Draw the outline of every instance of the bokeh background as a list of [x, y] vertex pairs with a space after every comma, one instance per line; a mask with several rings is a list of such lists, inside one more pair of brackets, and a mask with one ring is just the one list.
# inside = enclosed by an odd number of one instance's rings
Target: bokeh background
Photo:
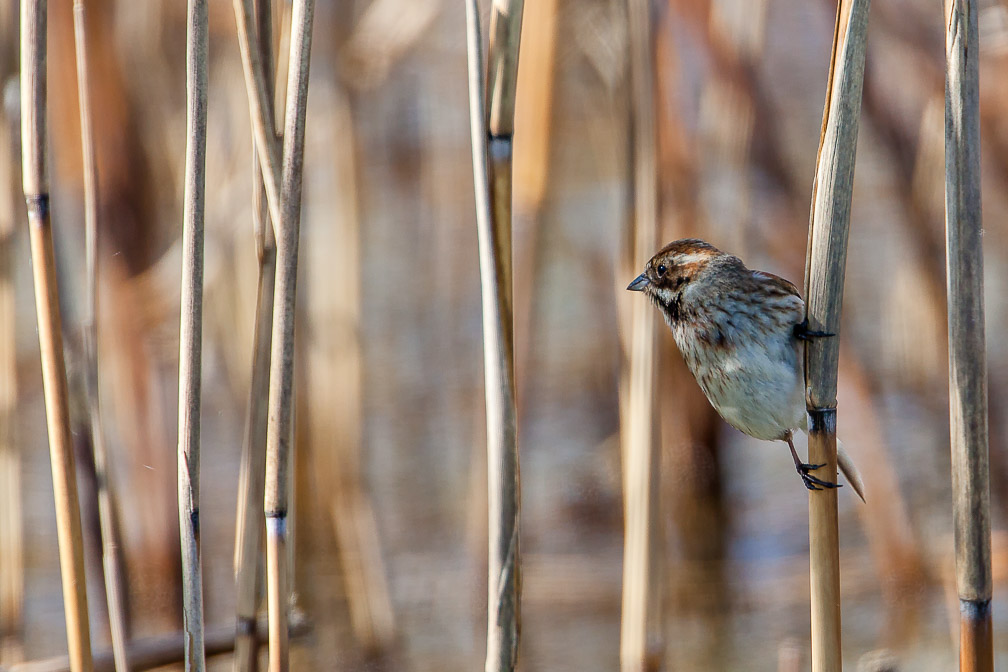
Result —
[[[468, 118], [463, 4], [441, 0], [360, 0], [317, 5], [309, 100], [297, 333], [295, 601], [313, 627], [293, 648], [295, 670], [479, 670], [484, 656], [486, 517], [481, 321]], [[619, 437], [621, 317], [636, 296], [622, 290], [632, 277], [621, 267], [632, 204], [626, 7], [618, 0], [540, 0], [526, 3], [515, 137], [515, 320], [522, 483], [523, 617], [522, 670], [607, 672], [618, 668], [623, 513]], [[842, 329], [838, 432], [865, 475], [869, 504], [839, 492], [845, 657], [848, 669], [949, 670], [956, 664], [958, 611], [952, 561], [943, 224], [943, 11], [926, 0], [875, 0], [872, 8]], [[127, 568], [132, 633], [137, 637], [180, 630], [181, 606], [175, 467], [182, 174], [185, 138], [185, 2], [87, 1], [101, 198], [100, 317], [101, 389]], [[654, 0], [661, 239], [699, 236], [801, 286], [809, 205], [835, 10], [828, 0]], [[661, 504], [656, 522], [664, 563], [656, 591], [662, 626], [654, 657], [670, 670], [797, 670], [808, 666], [807, 499], [784, 445], [756, 442], [724, 424], [701, 397], [663, 326], [660, 342]], [[249, 381], [257, 267], [252, 232], [251, 133], [231, 2], [211, 1], [203, 418], [202, 536], [207, 623], [226, 627], [235, 618], [232, 562], [239, 461]], [[23, 198], [20, 193], [17, 102], [17, 2], [0, 6], [0, 76], [5, 87], [0, 165], [0, 666], [66, 650]], [[1008, 353], [1005, 281], [1008, 235], [1008, 2], [980, 1], [981, 107], [995, 582], [994, 633], [999, 666], [1008, 665], [1008, 549], [1004, 513], [1008, 504]], [[49, 5], [50, 148], [54, 222], [75, 417], [94, 645], [108, 647], [82, 378], [83, 193], [70, 1]]]

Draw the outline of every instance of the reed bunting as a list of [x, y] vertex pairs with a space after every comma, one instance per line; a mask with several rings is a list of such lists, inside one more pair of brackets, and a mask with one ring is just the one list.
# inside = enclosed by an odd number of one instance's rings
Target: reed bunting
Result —
[[[839, 487], [811, 473], [825, 465], [801, 462], [792, 441], [794, 430], [807, 430], [802, 341], [833, 335], [809, 330], [805, 315], [805, 305], [795, 285], [773, 274], [748, 269], [738, 257], [724, 253], [698, 238], [669, 243], [648, 262], [643, 272], [628, 285], [627, 290], [644, 292], [658, 307], [672, 331], [676, 343], [688, 367], [713, 407], [728, 424], [757, 439], [787, 441], [797, 470], [808, 490]], [[844, 450], [838, 444], [838, 466], [859, 497], [864, 500], [861, 476]]]

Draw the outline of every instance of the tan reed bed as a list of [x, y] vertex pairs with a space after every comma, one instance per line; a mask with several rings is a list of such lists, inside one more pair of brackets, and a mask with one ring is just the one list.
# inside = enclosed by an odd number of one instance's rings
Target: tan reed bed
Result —
[[201, 672], [205, 667], [203, 609], [199, 510], [201, 376], [203, 293], [206, 134], [207, 118], [208, 46], [208, 17], [206, 0], [189, 0], [187, 16], [186, 80], [187, 100], [187, 130], [183, 222], [183, 262], [182, 273], [179, 370], [178, 495], [180, 535], [182, 558], [183, 609], [185, 640], [185, 666], [187, 671]]
[[69, 657], [74, 672], [90, 672], [92, 667], [81, 527], [74, 458], [69, 419], [67, 381], [63, 353], [62, 332], [49, 205], [48, 177], [46, 167], [46, 122], [47, 116], [46, 41], [47, 7], [44, 0], [23, 0], [21, 6], [21, 109], [22, 131], [22, 181], [27, 207], [45, 403], [50, 447], [58, 541]]
[[[128, 643], [127, 654], [130, 665], [137, 670], [147, 670], [183, 663], [185, 632], [167, 634], [134, 639]], [[229, 654], [235, 651], [235, 633], [231, 623], [207, 628], [204, 639], [206, 656], [210, 657]], [[16, 664], [8, 668], [0, 668], [4, 672], [72, 672], [66, 655]], [[112, 651], [100, 651], [94, 655], [94, 672], [118, 672]], [[310, 625], [302, 614], [294, 614], [290, 621], [291, 638], [298, 638], [310, 633]], [[258, 634], [257, 641], [265, 642], [266, 623], [262, 620], [255, 620], [252, 625]]]
[[488, 482], [488, 608], [486, 672], [502, 672], [516, 669], [520, 626], [520, 550], [519, 546], [520, 486], [516, 423], [511, 263], [511, 200], [514, 106], [522, 12], [522, 1], [495, 3], [492, 10], [487, 91], [490, 103], [485, 103], [481, 37], [477, 3], [473, 0], [466, 3], [469, 104], [483, 312]]
[[129, 671], [126, 655], [127, 637], [126, 590], [121, 562], [115, 495], [108, 473], [108, 461], [102, 420], [99, 389], [98, 342], [97, 320], [98, 310], [98, 233], [97, 228], [98, 210], [97, 163], [95, 153], [91, 112], [85, 4], [82, 0], [74, 0], [74, 29], [83, 165], [85, 208], [86, 295], [82, 330], [85, 364], [85, 380], [90, 432], [98, 494], [98, 507], [105, 586], [115, 667], [117, 672]]
[[[661, 645], [659, 592], [655, 588], [659, 573], [654, 571], [658, 549], [654, 546], [655, 518], [659, 488], [659, 454], [655, 432], [655, 374], [658, 354], [655, 345], [654, 310], [647, 302], [634, 301], [631, 307], [621, 397], [621, 450], [623, 462], [624, 533], [623, 578], [620, 649], [620, 669], [624, 672], [642, 672], [653, 667], [652, 658], [660, 656]], [[649, 1], [633, 0], [628, 5], [628, 20], [632, 129], [632, 165], [633, 203], [625, 245], [623, 276], [632, 278], [658, 248], [656, 137], [653, 56], [653, 34]]]
[[[859, 117], [862, 94], [869, 0], [845, 0], [839, 1], [813, 193], [805, 277], [806, 312], [810, 329], [839, 335]], [[809, 512], [812, 672], [842, 672], [839, 546], [837, 489], [826, 488], [809, 492]], [[839, 351], [839, 337], [815, 338], [806, 345], [805, 368], [809, 422], [808, 463], [825, 464], [816, 474], [826, 481], [837, 481], [836, 398]]]
[[[266, 441], [271, 339], [276, 262], [276, 241], [267, 203], [262, 167], [256, 151], [253, 156], [253, 172], [255, 181], [253, 210], [255, 247], [258, 259], [257, 294], [252, 368], [240, 473], [234, 564], [237, 596], [234, 672], [251, 672], [258, 668], [258, 635], [254, 626], [262, 591], [259, 578], [262, 559], [263, 515]], [[271, 0], [257, 0], [255, 4], [256, 48], [264, 68], [267, 106], [265, 110], [269, 133], [275, 136], [275, 110], [272, 8]]]
[[960, 608], [960, 669], [964, 672], [989, 672], [994, 669], [991, 608], [992, 584], [986, 352], [985, 348], [980, 157], [978, 4], [967, 0], [946, 0], [945, 179], [950, 416], [956, 577]]
[[[305, 127], [314, 5], [314, 0], [298, 0], [293, 6], [284, 137], [280, 218], [277, 227], [277, 268], [271, 350], [269, 407], [264, 505], [267, 533], [266, 569], [269, 622], [269, 669], [273, 672], [287, 671], [289, 664], [287, 614], [290, 590], [287, 553], [288, 479], [293, 432], [294, 329]], [[268, 170], [263, 170], [264, 179], [268, 180]]]

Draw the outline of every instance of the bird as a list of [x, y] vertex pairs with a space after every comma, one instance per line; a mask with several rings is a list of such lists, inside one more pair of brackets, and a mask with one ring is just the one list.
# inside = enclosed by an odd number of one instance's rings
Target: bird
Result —
[[[840, 487], [835, 483], [816, 477], [813, 472], [825, 465], [801, 462], [792, 439], [797, 430], [807, 431], [802, 342], [834, 335], [810, 329], [805, 314], [805, 303], [794, 284], [769, 272], [748, 269], [740, 258], [724, 252], [700, 239], [683, 239], [670, 242], [648, 261], [644, 270], [626, 289], [641, 292], [649, 297], [665, 318], [684, 361], [710, 403], [727, 423], [757, 440], [786, 441], [803, 484], [810, 490]], [[838, 443], [838, 466], [859, 497], [864, 501], [862, 478], [850, 458]]]

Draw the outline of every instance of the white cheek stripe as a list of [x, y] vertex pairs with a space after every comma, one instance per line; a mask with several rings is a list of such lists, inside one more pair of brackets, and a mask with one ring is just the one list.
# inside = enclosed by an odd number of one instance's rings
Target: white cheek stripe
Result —
[[675, 262], [677, 266], [687, 266], [708, 260], [711, 257], [709, 253], [703, 252], [705, 253], [691, 253], [687, 255], [675, 257]]

